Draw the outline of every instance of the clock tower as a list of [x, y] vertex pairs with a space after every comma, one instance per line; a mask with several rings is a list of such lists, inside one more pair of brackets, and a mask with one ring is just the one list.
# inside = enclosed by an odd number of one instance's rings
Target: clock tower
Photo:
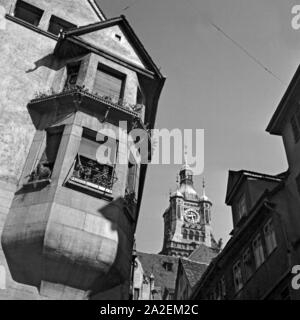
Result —
[[212, 203], [205, 193], [205, 184], [203, 180], [203, 193], [200, 197], [194, 188], [193, 181], [193, 171], [185, 162], [179, 173], [179, 184], [176, 191], [170, 194], [170, 205], [163, 215], [164, 221], [164, 240], [163, 247], [161, 254], [180, 257], [188, 257], [201, 244], [211, 247], [216, 245], [215, 241], [212, 234], [211, 221], [211, 213]]

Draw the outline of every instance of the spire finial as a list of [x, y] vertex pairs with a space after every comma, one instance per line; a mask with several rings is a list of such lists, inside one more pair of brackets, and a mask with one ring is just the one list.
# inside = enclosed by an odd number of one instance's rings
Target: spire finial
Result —
[[185, 145], [184, 148], [184, 165], [188, 165], [187, 160], [187, 145]]
[[202, 188], [203, 186], [203, 196], [207, 196], [205, 194], [205, 189], [206, 185], [205, 181], [205, 177], [203, 177]]

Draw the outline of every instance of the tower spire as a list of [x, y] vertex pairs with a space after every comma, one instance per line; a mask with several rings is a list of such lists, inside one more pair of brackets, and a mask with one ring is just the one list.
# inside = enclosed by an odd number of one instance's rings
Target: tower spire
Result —
[[205, 190], [205, 185], [206, 187], [205, 181], [205, 177], [203, 177], [202, 185], [203, 193], [203, 197], [206, 197]]

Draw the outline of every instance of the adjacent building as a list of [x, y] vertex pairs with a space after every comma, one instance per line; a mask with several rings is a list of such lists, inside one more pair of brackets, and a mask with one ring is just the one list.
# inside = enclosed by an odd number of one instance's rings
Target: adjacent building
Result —
[[226, 200], [226, 204], [231, 206], [234, 227], [231, 238], [218, 257], [213, 260], [196, 286], [191, 296], [192, 299], [265, 300], [289, 300], [300, 299], [300, 292], [292, 288], [292, 268], [300, 263], [300, 221], [299, 216], [300, 206], [300, 97], [300, 69], [299, 67], [269, 124], [267, 130], [270, 134], [282, 137], [288, 162], [288, 171], [275, 175], [269, 175], [245, 170], [229, 172]]
[[164, 231], [163, 250], [158, 254], [153, 254], [138, 252], [135, 260], [135, 264], [133, 276], [133, 298], [136, 300], [150, 300], [154, 299], [171, 300], [181, 300], [186, 298], [190, 293], [208, 265], [216, 255], [220, 252], [221, 246], [221, 242], [217, 243], [213, 237], [211, 224], [212, 202], [205, 194], [205, 186], [203, 182], [203, 193], [201, 197], [195, 189], [193, 183], [194, 175], [192, 170], [186, 162], [179, 172], [179, 178], [177, 190], [170, 194], [169, 202], [169, 206], [163, 215], [164, 221]]
[[[94, 0], [80, 0], [26, 1], [0, 1], [4, 29], [0, 31], [1, 51], [0, 67], [2, 71], [1, 84], [0, 151], [0, 225], [2, 248], [0, 252], [0, 299], [129, 299], [133, 241], [142, 197], [147, 165], [136, 162], [126, 163], [117, 160], [128, 157], [128, 138], [132, 129], [138, 128], [145, 132], [146, 139], [151, 140], [148, 130], [154, 127], [159, 97], [165, 80], [124, 16], [108, 19]], [[106, 146], [103, 154], [99, 151], [101, 146]]]

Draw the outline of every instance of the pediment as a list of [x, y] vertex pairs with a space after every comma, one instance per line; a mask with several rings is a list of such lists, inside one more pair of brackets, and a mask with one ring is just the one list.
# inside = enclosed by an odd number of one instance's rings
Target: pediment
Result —
[[145, 66], [135, 49], [128, 38], [126, 34], [119, 25], [115, 25], [103, 29], [94, 31], [80, 36], [79, 38], [88, 43], [96, 47], [104, 50], [112, 54], [139, 66], [140, 67], [145, 68]]

